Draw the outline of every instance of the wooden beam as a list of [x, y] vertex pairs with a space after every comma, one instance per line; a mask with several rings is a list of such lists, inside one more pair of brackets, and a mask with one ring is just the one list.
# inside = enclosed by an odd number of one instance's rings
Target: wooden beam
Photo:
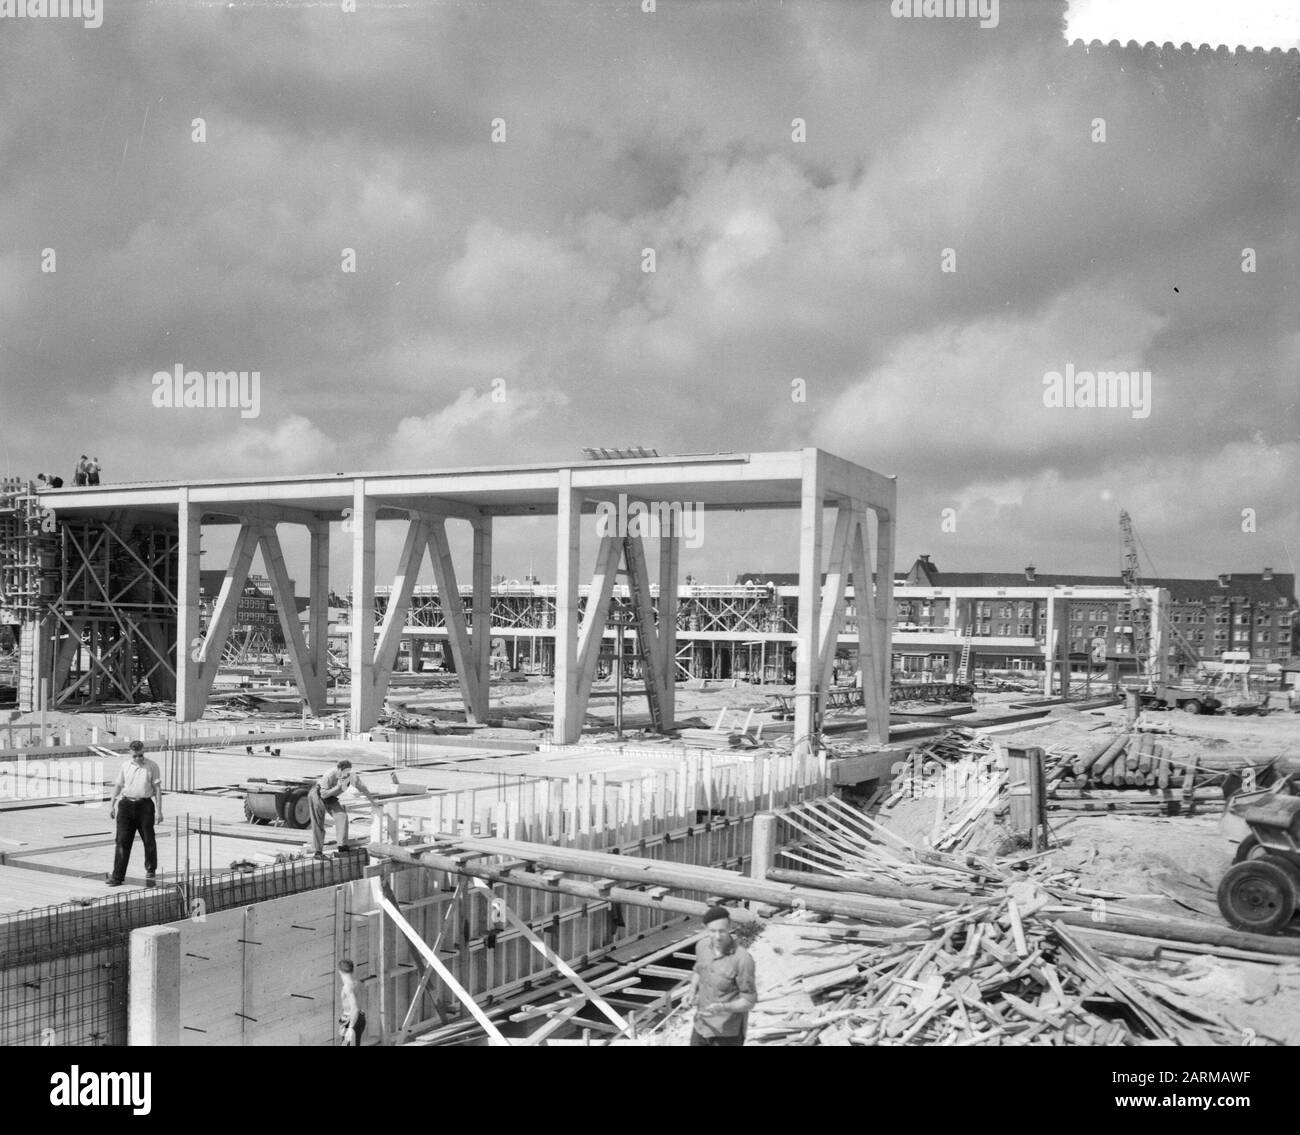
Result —
[[611, 1008], [571, 966], [545, 943], [503, 900], [498, 898], [487, 883], [480, 879], [475, 879], [473, 885], [491, 901], [498, 901], [507, 923], [515, 927], [543, 957], [563, 973], [612, 1024], [623, 1034], [632, 1035], [633, 1029], [625, 1019]]
[[374, 876], [371, 880], [372, 899], [389, 917], [438, 975], [446, 987], [452, 992], [488, 1035], [490, 1046], [510, 1046], [511, 1042], [505, 1037], [414, 928], [410, 925], [397, 907], [383, 894], [381, 880]]
[[[469, 861], [456, 855], [397, 846], [392, 844], [371, 844], [368, 851], [395, 861], [484, 880], [587, 899], [595, 903], [626, 905], [701, 918], [709, 908], [709, 903], [681, 898], [667, 893], [658, 893], [565, 877], [557, 872], [537, 873], [524, 867], [485, 863], [480, 859]], [[731, 913], [737, 921], [751, 921], [753, 916], [744, 910], [733, 909]], [[656, 888], [662, 892], [667, 888]]]
[[[534, 871], [545, 868], [644, 885], [662, 886], [681, 891], [738, 900], [755, 901], [784, 909], [802, 908], [894, 926], [910, 925], [923, 915], [925, 910], [903, 908], [883, 900], [857, 895], [847, 895], [750, 879], [725, 870], [612, 854], [506, 840], [457, 838], [456, 848], [528, 861]], [[421, 862], [401, 848], [388, 844], [372, 844], [370, 850], [378, 856], [410, 862]], [[457, 865], [455, 860], [441, 859], [453, 865], [447, 868], [478, 876], [473, 864]]]

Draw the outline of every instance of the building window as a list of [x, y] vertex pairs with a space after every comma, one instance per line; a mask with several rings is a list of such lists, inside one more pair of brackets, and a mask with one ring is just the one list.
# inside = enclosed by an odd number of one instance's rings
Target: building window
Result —
[[1022, 636], [1028, 636], [1033, 634], [1033, 626], [1031, 622], [1027, 621], [1021, 621], [1018, 626], [1018, 634]]
[[1258, 650], [1258, 657], [1266, 659], [1271, 657], [1271, 652], [1270, 648], [1262, 648]]

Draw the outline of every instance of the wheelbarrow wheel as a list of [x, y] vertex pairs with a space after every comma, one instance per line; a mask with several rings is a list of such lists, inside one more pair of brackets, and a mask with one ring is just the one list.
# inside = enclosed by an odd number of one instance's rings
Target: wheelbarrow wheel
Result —
[[1239, 844], [1234, 855], [1234, 863], [1240, 863], [1260, 858], [1268, 854], [1267, 850], [1260, 845], [1257, 838], [1252, 834], [1245, 837]]
[[1238, 929], [1258, 933], [1275, 934], [1289, 923], [1296, 911], [1296, 877], [1282, 864], [1268, 857], [1236, 863], [1224, 876], [1219, 886], [1217, 895], [1220, 911], [1229, 924]]
[[304, 829], [310, 826], [310, 805], [308, 799], [308, 790], [298, 789], [291, 793], [286, 799], [281, 816], [286, 826], [295, 829]]

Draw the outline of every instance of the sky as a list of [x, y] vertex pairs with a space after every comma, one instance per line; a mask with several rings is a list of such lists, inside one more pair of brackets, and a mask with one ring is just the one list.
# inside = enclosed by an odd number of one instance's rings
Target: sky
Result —
[[[940, 569], [1119, 573], [1119, 509], [1131, 512], [1155, 575], [1294, 569], [1300, 553], [1300, 294], [1300, 54], [1106, 46], [1107, 6], [1078, 4], [1079, 38], [1066, 37], [1065, 3], [1001, 0], [994, 27], [968, 17], [895, 16], [888, 1], [635, 0], [370, 4], [108, 4], [98, 28], [70, 18], [0, 18], [0, 466], [6, 475], [69, 474], [81, 451], [100, 456], [108, 482], [579, 460], [583, 446], [649, 445], [664, 454], [820, 447], [899, 479], [897, 569], [928, 552]], [[683, 566], [707, 582], [797, 567], [797, 518], [710, 516], [705, 543]], [[175, 369], [258, 372], [259, 410], [155, 406], [154, 374]], [[1047, 405], [1050, 379], [1103, 370], [1141, 375], [1142, 407]], [[494, 564], [503, 575], [554, 578], [554, 539], [546, 525], [499, 524]], [[1263, 34], [1237, 4], [1242, 40], [1217, 25], [1208, 42], [1297, 45], [1297, 16]], [[401, 542], [397, 524], [381, 536], [381, 577]], [[336, 586], [347, 586], [348, 549], [335, 539]], [[227, 536], [213, 533], [204, 567], [220, 566]], [[299, 578], [303, 541], [285, 539]], [[1142, 26], [1133, 35], [1200, 42]]]

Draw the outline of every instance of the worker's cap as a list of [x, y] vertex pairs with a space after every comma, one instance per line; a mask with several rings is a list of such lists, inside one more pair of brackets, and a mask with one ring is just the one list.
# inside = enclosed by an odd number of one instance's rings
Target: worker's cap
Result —
[[705, 913], [703, 917], [703, 921], [706, 926], [716, 921], [724, 920], [729, 922], [730, 918], [730, 913], [727, 908], [720, 906], [711, 906]]
[[145, 749], [145, 746], [143, 742], [139, 740], [130, 741], [129, 748], [132, 753], [143, 753]]

